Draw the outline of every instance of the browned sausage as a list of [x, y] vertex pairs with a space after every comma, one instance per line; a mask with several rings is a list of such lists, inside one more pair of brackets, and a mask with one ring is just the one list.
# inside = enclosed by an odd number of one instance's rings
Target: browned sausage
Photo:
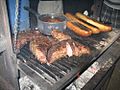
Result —
[[111, 31], [112, 29], [112, 27], [107, 25], [103, 25], [105, 24], [99, 22], [99, 21], [94, 20], [87, 16], [82, 14], [82, 13], [77, 12], [75, 15], [82, 20], [83, 20], [88, 23], [92, 25], [97, 27], [98, 28], [103, 32]]
[[69, 29], [70, 29], [77, 34], [81, 36], [90, 36], [92, 33], [93, 32], [89, 30], [89, 31], [84, 30], [79, 27], [75, 25], [71, 22], [68, 21], [66, 24]]
[[80, 23], [82, 25], [83, 25], [91, 30], [93, 34], [97, 34], [100, 33], [100, 30], [97, 28], [87, 24], [84, 22], [76, 18], [76, 17], [69, 13], [64, 14], [68, 17], [67, 18], [71, 19], [71, 21], [72, 19], [74, 23], [74, 21]]

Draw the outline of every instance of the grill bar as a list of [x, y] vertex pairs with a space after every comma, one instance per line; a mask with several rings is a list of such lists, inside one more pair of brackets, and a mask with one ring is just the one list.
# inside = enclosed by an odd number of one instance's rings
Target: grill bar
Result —
[[66, 68], [70, 71], [73, 69], [70, 67], [70, 65], [65, 64], [64, 60], [60, 61], [62, 60], [59, 60], [58, 63]]
[[58, 63], [53, 63], [53, 66], [55, 66], [62, 70], [66, 73], [69, 73], [71, 71], [69, 70], [65, 67]]
[[65, 75], [67, 74], [65, 71], [58, 67], [52, 64], [51, 66], [50, 64], [50, 67], [55, 69], [62, 74]]
[[77, 64], [75, 64], [71, 61], [68, 59], [66, 60], [68, 61], [64, 60], [64, 63], [68, 65], [73, 68], [77, 67]]
[[53, 78], [57, 81], [59, 80], [59, 77], [54, 74], [53, 72], [46, 68], [42, 65], [40, 65], [36, 62], [30, 61], [33, 63], [34, 63], [35, 66], [39, 68], [44, 72], [49, 75], [49, 76]]
[[[59, 77], [59, 79], [58, 80], [64, 76], [64, 75], [60, 73], [53, 67], [51, 67], [46, 64], [42, 66], [46, 67], [45, 68], [52, 72], [54, 72], [55, 75]], [[51, 64], [51, 66], [52, 66], [52, 65]]]
[[52, 74], [49, 74], [45, 73], [42, 69], [37, 67], [30, 62], [27, 62], [27, 65], [33, 69], [37, 72], [39, 73], [40, 77], [44, 78], [48, 83], [48, 80], [51, 84], [52, 82], [52, 86], [54, 82], [55, 84], [56, 80], [55, 78], [50, 75]]

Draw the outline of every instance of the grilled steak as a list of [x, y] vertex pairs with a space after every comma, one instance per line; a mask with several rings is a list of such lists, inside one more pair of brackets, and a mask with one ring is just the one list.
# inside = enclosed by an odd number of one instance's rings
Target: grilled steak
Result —
[[74, 50], [73, 55], [76, 56], [80, 56], [84, 54], [90, 54], [90, 49], [88, 47], [81, 44], [79, 42], [73, 41]]
[[46, 58], [47, 54], [47, 52], [50, 47], [57, 42], [55, 39], [49, 37], [43, 36], [39, 37], [38, 37], [31, 41], [30, 43], [30, 47], [29, 47], [31, 51], [35, 56], [37, 59], [38, 60], [42, 63], [47, 63], [47, 58], [46, 60], [47, 56]]
[[41, 36], [42, 35], [39, 31], [35, 30], [29, 30], [27, 31], [23, 31], [18, 33], [18, 38], [16, 44], [16, 48], [18, 49], [22, 47], [26, 42]]
[[67, 56], [66, 43], [66, 41], [62, 41], [56, 44], [53, 44], [55, 45], [51, 47], [48, 52], [47, 57], [49, 63], [52, 63], [57, 60], [63, 57]]
[[75, 56], [80, 56], [84, 54], [89, 54], [90, 52], [89, 48], [84, 46], [81, 44], [71, 39], [67, 40], [64, 40], [56, 44], [50, 48], [47, 55], [48, 63], [52, 63], [57, 60], [63, 57], [69, 56], [69, 57], [74, 55]]
[[60, 41], [65, 40], [71, 39], [72, 38], [68, 35], [58, 30], [52, 30], [51, 34], [53, 37], [54, 38], [55, 38]]

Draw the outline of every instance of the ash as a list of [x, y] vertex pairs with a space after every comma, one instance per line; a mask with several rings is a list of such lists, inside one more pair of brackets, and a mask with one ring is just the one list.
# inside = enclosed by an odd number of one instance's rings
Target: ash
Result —
[[109, 41], [108, 40], [103, 38], [100, 42], [94, 45], [96, 49], [100, 50], [104, 47], [106, 47], [109, 43], [108, 44]]
[[65, 90], [80, 90], [76, 87], [75, 83], [71, 83]]
[[41, 90], [43, 89], [39, 89], [41, 88], [39, 87], [34, 83], [32, 82], [34, 81], [32, 81], [26, 76], [23, 77], [19, 79], [20, 86], [20, 90]]
[[82, 89], [81, 86], [84, 86], [84, 82], [80, 82], [82, 81], [79, 77], [75, 82], [71, 83], [68, 87], [67, 86], [65, 90], [81, 90]]

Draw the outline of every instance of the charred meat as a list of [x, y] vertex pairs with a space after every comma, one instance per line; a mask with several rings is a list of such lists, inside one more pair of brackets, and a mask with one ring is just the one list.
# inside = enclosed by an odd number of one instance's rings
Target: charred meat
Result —
[[52, 33], [52, 37], [48, 36], [45, 36], [38, 31], [31, 30], [29, 31], [19, 33], [19, 37], [17, 38], [19, 38], [17, 42], [17, 48], [21, 48], [21, 46], [25, 44], [27, 41], [31, 41], [30, 42], [29, 46], [30, 50], [36, 58], [40, 63], [52, 63], [58, 60], [59, 60], [64, 57], [69, 56], [67, 57], [76, 56], [80, 56], [84, 54], [90, 54], [90, 49], [87, 47], [83, 45], [78, 42], [74, 41], [71, 37], [63, 32], [56, 30], [54, 30], [50, 33]]
[[35, 56], [37, 59], [38, 60], [42, 63], [46, 63], [47, 62], [47, 58], [46, 55], [47, 57], [47, 52], [50, 47], [55, 43], [55, 40], [53, 38], [45, 37], [47, 36], [43, 36], [36, 38], [30, 42], [30, 47], [29, 47], [31, 51]]
[[47, 57], [49, 63], [52, 63], [57, 60], [63, 57], [67, 56], [66, 43], [66, 41], [62, 41], [56, 44], [53, 44], [55, 45], [51, 47], [48, 52]]
[[72, 38], [68, 35], [58, 30], [52, 30], [51, 34], [53, 38], [55, 38], [60, 41], [65, 40], [71, 39]]
[[41, 36], [42, 34], [37, 30], [29, 30], [27, 31], [23, 31], [18, 33], [18, 38], [16, 42], [16, 48], [19, 49], [25, 44], [26, 44], [27, 41], [31, 41], [31, 40]]
[[57, 60], [58, 60], [63, 57], [69, 56], [70, 57], [74, 55], [75, 56], [80, 56], [84, 54], [90, 54], [90, 51], [88, 47], [86, 47], [83, 45], [71, 39], [67, 40], [64, 40], [56, 44], [50, 48], [47, 55], [48, 63], [52, 63]]

